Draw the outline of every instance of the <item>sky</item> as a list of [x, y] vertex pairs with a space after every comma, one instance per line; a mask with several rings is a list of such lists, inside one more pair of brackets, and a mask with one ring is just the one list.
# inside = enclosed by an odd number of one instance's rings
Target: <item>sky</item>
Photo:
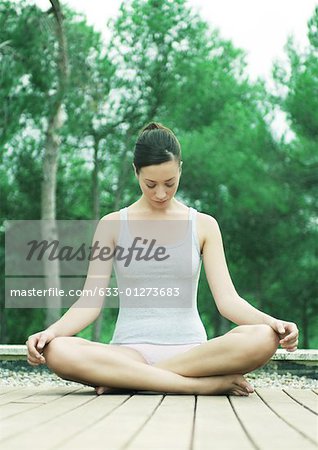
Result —
[[[235, 46], [246, 50], [247, 71], [251, 80], [255, 80], [259, 77], [263, 78], [269, 87], [273, 85], [271, 77], [272, 64], [277, 60], [285, 61], [284, 49], [288, 36], [292, 34], [299, 49], [304, 49], [308, 43], [307, 34], [307, 22], [312, 15], [316, 6], [318, 6], [318, 0], [187, 0], [187, 5], [199, 13], [201, 17], [213, 27], [218, 29], [221, 37], [232, 40]], [[73, 9], [86, 15], [88, 23], [103, 33], [104, 39], [108, 41], [110, 34], [106, 27], [106, 23], [109, 17], [117, 17], [122, 0], [62, 0], [62, 3], [66, 3]], [[282, 114], [278, 114], [274, 127], [279, 135], [286, 130], [286, 124]], [[43, 9], [48, 9], [50, 5], [48, 0], [31, 0]]]
[[[195, 10], [214, 28], [218, 28], [222, 37], [232, 40], [235, 45], [247, 51], [248, 72], [253, 80], [260, 76], [266, 79], [270, 78], [272, 64], [275, 59], [284, 57], [284, 48], [288, 35], [292, 34], [302, 49], [307, 43], [307, 22], [318, 4], [318, 0], [187, 0], [187, 4]], [[107, 41], [110, 35], [106, 27], [106, 22], [108, 18], [117, 16], [121, 0], [62, 0], [73, 9], [84, 13], [87, 17], [88, 22], [102, 32]], [[33, 0], [32, 2], [44, 9], [49, 7], [49, 0]]]

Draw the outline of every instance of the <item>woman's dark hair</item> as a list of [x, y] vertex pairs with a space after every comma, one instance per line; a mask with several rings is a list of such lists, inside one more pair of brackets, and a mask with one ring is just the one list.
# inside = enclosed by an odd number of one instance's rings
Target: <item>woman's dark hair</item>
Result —
[[151, 165], [158, 164], [173, 160], [177, 161], [180, 166], [181, 156], [181, 147], [179, 141], [171, 130], [160, 123], [155, 122], [151, 122], [142, 128], [135, 145], [134, 156], [134, 163], [138, 176], [141, 168]]

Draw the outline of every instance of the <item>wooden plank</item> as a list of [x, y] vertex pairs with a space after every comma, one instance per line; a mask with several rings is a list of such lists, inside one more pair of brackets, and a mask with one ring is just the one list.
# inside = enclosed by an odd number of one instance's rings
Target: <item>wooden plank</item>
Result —
[[[218, 450], [233, 450], [242, 449], [247, 450], [255, 448], [248, 436], [245, 432], [235, 414], [231, 405], [230, 400], [233, 396], [227, 396], [198, 396], [196, 409], [193, 442], [193, 450], [201, 450], [211, 448], [215, 448]], [[248, 401], [250, 398], [244, 398], [243, 401]]]
[[[19, 413], [4, 420], [1, 423], [0, 448], [3, 441], [7, 445], [8, 439], [19, 439], [19, 436], [26, 434], [33, 437], [37, 431], [38, 426], [51, 420], [88, 401], [90, 397], [94, 398], [95, 396], [92, 392], [92, 388], [85, 388], [72, 392], [72, 388], [69, 389], [70, 394], [65, 395], [64, 387], [61, 388], [62, 395], [58, 395], [56, 391], [57, 388], [53, 388], [53, 394], [51, 397], [52, 401], [44, 404], [37, 404], [37, 408]], [[37, 393], [35, 388], [32, 388], [35, 396], [41, 395]], [[25, 441], [22, 439], [20, 442], [20, 449], [21, 447], [21, 443]], [[29, 388], [24, 389], [29, 391]], [[48, 388], [47, 395], [50, 388]]]
[[8, 392], [0, 396], [0, 406], [12, 402], [45, 402], [44, 397], [46, 395], [50, 396], [47, 398], [50, 399], [52, 395], [61, 396], [63, 392], [68, 393], [77, 391], [81, 389], [80, 384], [78, 388], [61, 386], [61, 387], [42, 386], [32, 387], [22, 387], [21, 389], [8, 391]]
[[303, 406], [307, 408], [316, 414], [318, 414], [318, 399], [317, 394], [313, 393], [311, 389], [300, 389], [284, 388], [283, 390], [286, 394], [291, 396], [294, 400], [298, 402]]
[[[0, 396], [0, 405], [4, 405], [8, 403], [21, 400], [26, 398], [36, 393], [36, 388], [32, 387], [22, 387], [18, 389], [16, 389], [8, 390]], [[37, 388], [40, 390], [41, 388], [42, 387]]]
[[[144, 425], [152, 416], [162, 401], [162, 395], [141, 395], [139, 394], [131, 397], [124, 402], [122, 395], [108, 396], [107, 395], [101, 396], [88, 406], [84, 416], [89, 416], [89, 424], [86, 419], [83, 422], [83, 412], [78, 411], [78, 415], [73, 413], [68, 422], [71, 421], [72, 433], [67, 440], [66, 430], [64, 436], [64, 442], [61, 442], [58, 447], [59, 450], [86, 450], [89, 448], [96, 450], [117, 450], [121, 448], [126, 448], [126, 445], [132, 438]], [[108, 407], [111, 398], [121, 400], [121, 405], [111, 411]], [[99, 419], [96, 421], [96, 410], [97, 404], [99, 409]], [[81, 424], [81, 429], [78, 429], [79, 420]], [[82, 406], [81, 410], [85, 409]], [[152, 443], [154, 439], [152, 436]]]
[[31, 409], [36, 408], [38, 404], [43, 404], [48, 403], [57, 399], [63, 395], [65, 395], [71, 392], [79, 391], [79, 388], [75, 389], [70, 389], [70, 387], [48, 387], [42, 386], [37, 388], [33, 388], [27, 392], [26, 388], [22, 388], [24, 393], [19, 397], [13, 397], [7, 396], [6, 399], [7, 403], [2, 404], [0, 410], [0, 419], [3, 420], [9, 417]]
[[150, 450], [161, 449], [183, 450], [191, 448], [195, 402], [195, 396], [190, 395], [166, 395], [163, 400], [154, 413], [134, 437], [125, 449], [129, 450], [152, 449]]
[[[82, 391], [87, 393], [87, 388], [82, 385], [78, 384], [78, 387], [70, 386], [41, 386], [41, 388], [31, 388], [34, 392], [29, 396], [19, 401], [19, 402], [38, 403], [48, 403], [53, 401], [59, 398], [64, 395], [75, 394], [79, 395]], [[93, 394], [93, 387], [91, 391]]]
[[[116, 409], [130, 397], [125, 395], [98, 396], [88, 389], [84, 388], [81, 393], [64, 396], [50, 404], [45, 405], [34, 412], [32, 417], [28, 417], [28, 427], [18, 428], [19, 433], [15, 435], [11, 434], [11, 437], [4, 442], [5, 450], [17, 450], [23, 448], [33, 448], [35, 442], [41, 442], [40, 446], [41, 450], [49, 450], [57, 447], [60, 448], [59, 444], [68, 440], [86, 430]], [[105, 439], [101, 439], [102, 431], [99, 435], [94, 437], [105, 447]], [[74, 450], [74, 446], [68, 448]], [[44, 414], [45, 418], [41, 422]]]
[[[37, 443], [42, 450], [71, 450], [88, 448], [114, 450], [121, 448], [132, 450], [173, 448], [182, 450], [193, 448], [193, 450], [213, 448], [228, 450], [240, 448], [248, 449], [270, 450], [281, 447], [290, 450], [307, 450], [318, 449], [303, 422], [310, 417], [317, 419], [316, 415], [295, 401], [300, 399], [308, 405], [312, 405], [312, 397], [317, 395], [311, 390], [292, 390], [296, 400], [278, 388], [263, 389], [257, 388], [255, 393], [247, 397], [227, 396], [197, 396], [196, 415], [194, 416], [195, 396], [169, 395], [163, 396], [157, 393], [131, 396], [125, 394], [96, 396], [93, 388], [85, 386], [79, 389], [70, 386], [48, 387], [42, 386], [33, 388], [23, 388], [24, 393], [17, 396], [12, 389], [4, 395], [13, 394], [3, 404], [7, 414], [1, 422], [0, 447], [10, 450], [19, 450], [23, 448], [36, 448]], [[25, 407], [34, 409], [21, 411]]]
[[[254, 393], [247, 397], [231, 396], [230, 400], [234, 410], [251, 440], [257, 449], [264, 450], [271, 450], [281, 448], [288, 448], [288, 450], [309, 450], [318, 449], [315, 444], [289, 425], [270, 409], [267, 403], [273, 406], [276, 397], [276, 403], [287, 397], [289, 401], [286, 407], [292, 407], [293, 401], [279, 389], [271, 388], [257, 388]], [[302, 415], [306, 409], [299, 406], [302, 410], [298, 412], [298, 419], [302, 421]], [[265, 403], [262, 398], [267, 398]], [[261, 397], [257, 394], [261, 393]]]
[[23, 386], [0, 386], [0, 396], [6, 394], [15, 390], [23, 389]]
[[[318, 440], [317, 432], [318, 428], [318, 420], [317, 416], [307, 409], [300, 405], [279, 388], [273, 388], [267, 389], [261, 388], [256, 390], [261, 399], [278, 415], [282, 422], [282, 421], [298, 432], [299, 436], [305, 436], [309, 442], [317, 446]], [[304, 448], [302, 445], [298, 448]]]
[[5, 419], [23, 412], [37, 407], [37, 403], [31, 404], [33, 403], [16, 403], [12, 402], [1, 406], [0, 411], [0, 420], [1, 422]]

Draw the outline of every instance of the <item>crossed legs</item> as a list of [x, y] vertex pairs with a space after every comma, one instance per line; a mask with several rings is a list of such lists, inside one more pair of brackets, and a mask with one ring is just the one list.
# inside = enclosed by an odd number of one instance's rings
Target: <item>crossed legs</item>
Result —
[[106, 386], [114, 388], [157, 391], [162, 392], [215, 395], [240, 389], [236, 385], [248, 387], [247, 383], [242, 375], [264, 365], [275, 352], [278, 346], [279, 337], [268, 325], [243, 325], [235, 328], [223, 336], [218, 337], [171, 358], [161, 361], [153, 366], [148, 365], [140, 353], [133, 349], [121, 346], [108, 345], [89, 341], [76, 337], [59, 337], [52, 340], [43, 350], [48, 367], [62, 378], [75, 381], [92, 386]]
[[254, 370], [264, 365], [271, 358], [278, 348], [279, 342], [279, 336], [269, 325], [244, 325], [238, 326], [222, 336], [217, 337], [174, 357], [158, 362], [153, 366], [161, 368], [186, 376], [197, 377], [226, 374], [245, 374]]

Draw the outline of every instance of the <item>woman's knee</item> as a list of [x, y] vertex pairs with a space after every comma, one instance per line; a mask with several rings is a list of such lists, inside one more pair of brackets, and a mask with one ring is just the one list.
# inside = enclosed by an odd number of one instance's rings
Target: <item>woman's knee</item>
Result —
[[256, 324], [254, 325], [242, 325], [238, 326], [230, 331], [229, 333], [241, 333], [248, 337], [245, 348], [245, 355], [250, 362], [259, 367], [267, 362], [277, 350], [279, 343], [279, 336], [269, 325], [265, 324]]
[[229, 331], [229, 333], [233, 333], [237, 332], [249, 334], [251, 335], [251, 338], [257, 339], [259, 338], [269, 342], [271, 344], [278, 346], [280, 340], [278, 335], [269, 325], [265, 324], [255, 324], [253, 325], [241, 325], [236, 327]]
[[275, 353], [279, 345], [279, 341], [280, 339], [278, 335], [269, 325], [265, 324], [260, 324], [255, 326], [253, 334], [252, 351], [254, 351], [255, 360], [259, 367], [263, 365], [270, 360], [270, 359]]
[[61, 374], [66, 374], [68, 365], [68, 360], [70, 353], [69, 349], [70, 347], [69, 337], [56, 337], [45, 346], [43, 350], [43, 354], [46, 360], [46, 364], [50, 369], [56, 373]]

